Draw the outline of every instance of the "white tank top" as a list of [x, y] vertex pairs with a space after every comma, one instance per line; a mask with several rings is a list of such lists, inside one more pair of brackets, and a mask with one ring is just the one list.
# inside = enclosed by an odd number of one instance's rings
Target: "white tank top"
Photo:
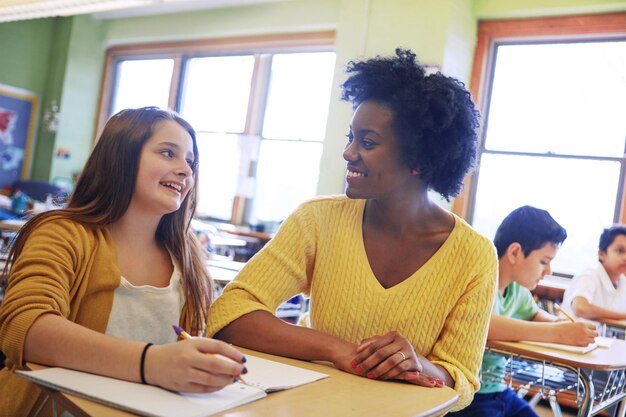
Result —
[[120, 286], [115, 290], [113, 304], [105, 334], [121, 338], [159, 344], [174, 342], [178, 339], [171, 325], [178, 325], [182, 308], [184, 304], [184, 294], [181, 274], [176, 262], [173, 262], [174, 269], [168, 286], [163, 288], [154, 287], [149, 285], [135, 286], [128, 282], [125, 278], [121, 277]]

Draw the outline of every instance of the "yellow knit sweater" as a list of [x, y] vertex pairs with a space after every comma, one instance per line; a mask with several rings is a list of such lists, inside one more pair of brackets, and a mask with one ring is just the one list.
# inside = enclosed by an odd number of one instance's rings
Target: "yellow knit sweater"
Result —
[[207, 331], [211, 336], [237, 318], [256, 310], [274, 312], [280, 303], [301, 292], [311, 295], [311, 327], [357, 344], [364, 338], [397, 330], [410, 340], [415, 349], [434, 363], [443, 366], [454, 379], [459, 398], [456, 409], [466, 407], [479, 387], [478, 377], [497, 280], [497, 258], [491, 242], [471, 229], [461, 218], [455, 218], [455, 227], [440, 249], [414, 274], [396, 286], [386, 289], [381, 286], [369, 266], [362, 237], [362, 222], [365, 200], [353, 200], [341, 196], [319, 198], [304, 204], [286, 220], [274, 238], [247, 265], [212, 306]]

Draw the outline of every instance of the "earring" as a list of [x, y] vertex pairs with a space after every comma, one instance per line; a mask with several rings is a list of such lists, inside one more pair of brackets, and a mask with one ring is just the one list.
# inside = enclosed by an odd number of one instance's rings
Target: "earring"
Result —
[[419, 173], [417, 169], [412, 169], [411, 172], [412, 175], [417, 176]]

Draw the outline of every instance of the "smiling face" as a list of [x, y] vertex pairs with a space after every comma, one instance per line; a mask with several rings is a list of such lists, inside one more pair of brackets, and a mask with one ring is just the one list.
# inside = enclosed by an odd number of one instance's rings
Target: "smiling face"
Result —
[[607, 248], [606, 252], [600, 250], [598, 254], [599, 258], [608, 274], [614, 282], [622, 274], [626, 274], [626, 236], [619, 233]]
[[141, 152], [135, 188], [131, 202], [131, 205], [160, 216], [178, 210], [194, 183], [194, 179], [192, 167], [195, 161], [192, 138], [186, 130], [176, 122], [171, 120], [165, 120], [155, 125], [152, 136], [145, 143]]
[[[551, 273], [551, 269], [550, 265], [558, 250], [558, 246], [553, 243], [547, 243], [540, 248], [532, 251], [526, 257], [521, 249], [515, 253], [514, 276], [514, 280], [519, 284], [531, 290], [534, 289], [544, 276]], [[511, 245], [520, 245], [516, 243]]]
[[399, 141], [393, 127], [393, 113], [388, 106], [372, 101], [365, 101], [358, 106], [354, 113], [346, 147], [343, 153], [343, 157], [347, 162], [346, 195], [351, 198], [378, 198], [386, 196], [395, 191], [404, 192], [409, 182], [414, 180], [411, 170], [402, 162]]

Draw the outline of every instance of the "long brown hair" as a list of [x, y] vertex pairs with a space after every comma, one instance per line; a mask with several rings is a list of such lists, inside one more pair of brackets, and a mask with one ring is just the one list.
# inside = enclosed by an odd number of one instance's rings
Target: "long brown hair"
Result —
[[[152, 136], [155, 125], [160, 122], [170, 120], [178, 122], [192, 137], [194, 158], [193, 173], [197, 179], [198, 153], [195, 131], [188, 123], [174, 112], [153, 107], [123, 110], [110, 118], [86, 163], [66, 208], [43, 213], [32, 218], [21, 229], [10, 251], [7, 266], [19, 257], [29, 236], [37, 226], [48, 220], [66, 218], [90, 227], [108, 225], [118, 220], [126, 212], [133, 195], [138, 171], [140, 155], [145, 142]], [[181, 313], [180, 325], [192, 334], [199, 335], [204, 330], [210, 305], [212, 301], [213, 286], [205, 262], [204, 251], [189, 226], [194, 213], [197, 200], [197, 180], [177, 210], [163, 216], [157, 228], [156, 239], [171, 252], [181, 269], [186, 302]]]

